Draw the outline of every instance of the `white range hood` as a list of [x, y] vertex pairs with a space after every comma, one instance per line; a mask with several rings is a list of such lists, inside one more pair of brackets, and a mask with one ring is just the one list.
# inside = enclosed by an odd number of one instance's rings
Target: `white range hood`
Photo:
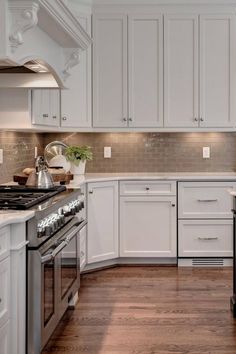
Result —
[[0, 88], [23, 87], [36, 88], [48, 88], [58, 87], [62, 88], [66, 87], [66, 80], [70, 73], [70, 69], [74, 66], [79, 64], [80, 56], [80, 52], [87, 49], [91, 43], [91, 39], [68, 8], [65, 1], [61, 0], [0, 0]]

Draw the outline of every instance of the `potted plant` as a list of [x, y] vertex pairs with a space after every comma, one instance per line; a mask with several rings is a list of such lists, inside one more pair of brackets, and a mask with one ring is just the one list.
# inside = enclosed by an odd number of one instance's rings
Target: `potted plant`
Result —
[[70, 161], [71, 165], [71, 166], [70, 170], [72, 174], [79, 175], [83, 175], [85, 171], [85, 169], [86, 161], [91, 160], [92, 160], [93, 155], [90, 147], [85, 145], [86, 146], [68, 146], [65, 150], [65, 155], [68, 161]]

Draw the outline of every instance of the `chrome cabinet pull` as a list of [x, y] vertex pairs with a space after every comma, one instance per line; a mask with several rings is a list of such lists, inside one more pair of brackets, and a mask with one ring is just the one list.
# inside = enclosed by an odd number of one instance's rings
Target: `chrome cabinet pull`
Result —
[[170, 205], [173, 207], [177, 206], [173, 203]]
[[64, 115], [62, 118], [63, 121], [66, 121], [67, 119], [66, 115], [65, 117]]
[[200, 120], [202, 122], [205, 120], [201, 117]]
[[43, 114], [43, 118], [48, 118], [49, 115], [45, 113]]
[[122, 121], [127, 122], [127, 118], [123, 117], [125, 118], [122, 118]]
[[218, 237], [198, 237], [199, 240], [218, 240]]
[[91, 190], [90, 189], [89, 194], [93, 194], [93, 190]]
[[57, 116], [55, 115], [51, 118], [56, 119], [57, 119]]
[[147, 192], [148, 191], [150, 190], [150, 187], [147, 187], [145, 188]]
[[194, 119], [195, 122], [198, 122], [199, 119], [196, 117]]
[[196, 201], [201, 202], [216, 202], [219, 200], [217, 199], [199, 199]]
[[132, 122], [132, 118], [130, 117], [129, 116], [128, 121]]

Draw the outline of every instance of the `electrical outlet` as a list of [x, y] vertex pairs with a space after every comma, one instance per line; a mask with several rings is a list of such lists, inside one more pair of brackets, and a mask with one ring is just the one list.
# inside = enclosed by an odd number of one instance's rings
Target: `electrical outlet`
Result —
[[0, 164], [4, 163], [3, 162], [3, 149], [0, 149]]
[[210, 147], [203, 147], [203, 158], [206, 159], [210, 158]]
[[104, 147], [104, 158], [111, 158], [111, 147]]
[[38, 148], [39, 147], [35, 146], [34, 150], [34, 154], [35, 160], [38, 156]]

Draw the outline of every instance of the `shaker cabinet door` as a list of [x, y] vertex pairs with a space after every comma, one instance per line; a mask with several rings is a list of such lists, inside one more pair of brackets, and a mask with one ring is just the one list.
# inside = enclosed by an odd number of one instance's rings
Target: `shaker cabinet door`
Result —
[[93, 86], [94, 88], [93, 93], [94, 97], [93, 106], [93, 127], [127, 127], [127, 50], [127, 16], [115, 14], [116, 15], [97, 15], [94, 17], [93, 26], [94, 29], [93, 34], [94, 45], [93, 50], [94, 57], [93, 58]]
[[118, 182], [99, 182], [97, 183], [88, 183], [88, 198], [87, 202], [88, 212], [87, 241], [87, 258], [88, 264], [111, 259], [118, 257]]
[[164, 127], [198, 127], [199, 123], [198, 116], [198, 43], [198, 15], [186, 15], [166, 15], [164, 18]]
[[128, 121], [129, 127], [159, 127], [163, 126], [163, 15], [132, 15], [128, 16], [128, 75], [129, 97], [129, 116]]
[[236, 82], [235, 78], [236, 74], [236, 57], [234, 52], [235, 42], [235, 15], [218, 15], [201, 15], [200, 18], [200, 123], [202, 127], [230, 127], [235, 126], [235, 121], [236, 112], [235, 108]]

